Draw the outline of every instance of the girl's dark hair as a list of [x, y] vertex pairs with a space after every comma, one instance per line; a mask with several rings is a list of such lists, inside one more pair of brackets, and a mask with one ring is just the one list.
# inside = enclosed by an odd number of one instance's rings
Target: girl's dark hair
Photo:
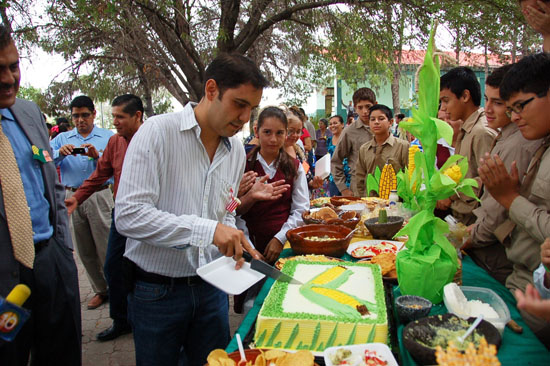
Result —
[[[275, 164], [282, 172], [287, 180], [293, 181], [297, 175], [297, 168], [293, 159], [284, 149], [284, 144], [279, 151]], [[274, 118], [279, 119], [284, 126], [285, 130], [287, 129], [288, 121], [284, 111], [277, 107], [271, 106], [265, 108], [260, 114], [258, 118], [257, 130], [259, 134], [263, 124], [267, 118]], [[248, 155], [248, 162], [254, 163], [261, 148], [258, 144]]]

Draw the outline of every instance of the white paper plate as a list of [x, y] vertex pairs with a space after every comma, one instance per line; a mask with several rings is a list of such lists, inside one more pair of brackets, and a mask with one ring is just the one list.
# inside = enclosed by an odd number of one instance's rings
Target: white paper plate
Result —
[[388, 346], [382, 343], [370, 343], [364, 344], [342, 346], [330, 347], [324, 350], [324, 361], [326, 366], [333, 366], [333, 364], [330, 360], [330, 355], [334, 354], [337, 349], [347, 349], [351, 351], [354, 355], [363, 356], [366, 350], [374, 351], [382, 358], [386, 361], [388, 366], [398, 366], [397, 362], [390, 350]]
[[371, 246], [376, 245], [382, 242], [387, 242], [395, 244], [397, 248], [397, 252], [398, 252], [403, 248], [405, 243], [400, 241], [384, 240], [365, 240], [361, 241], [355, 242], [349, 245], [346, 251], [351, 257], [351, 253], [357, 248], [363, 246]]
[[236, 262], [230, 257], [226, 257], [224, 256], [205, 265], [197, 269], [197, 273], [202, 279], [230, 295], [236, 295], [240, 294], [265, 277], [265, 275], [250, 268], [250, 263], [245, 262], [242, 268], [238, 270], [235, 269]]

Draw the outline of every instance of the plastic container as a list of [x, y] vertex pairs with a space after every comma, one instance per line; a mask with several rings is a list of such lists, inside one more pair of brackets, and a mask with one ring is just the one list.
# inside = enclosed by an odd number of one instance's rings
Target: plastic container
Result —
[[[494, 325], [499, 331], [502, 336], [502, 334], [506, 325], [511, 319], [510, 313], [508, 308], [504, 301], [492, 290], [485, 288], [466, 286], [459, 286], [468, 301], [473, 300], [477, 300], [489, 304], [496, 312], [500, 316], [497, 318], [483, 318], [487, 321]], [[463, 317], [459, 308], [455, 310], [446, 295], [443, 299], [448, 311], [455, 314], [460, 317]]]

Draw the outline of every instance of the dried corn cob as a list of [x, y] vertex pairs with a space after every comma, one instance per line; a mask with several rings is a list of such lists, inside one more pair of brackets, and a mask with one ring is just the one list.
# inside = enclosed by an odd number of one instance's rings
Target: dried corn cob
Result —
[[443, 174], [449, 177], [458, 184], [460, 180], [462, 177], [462, 173], [459, 166], [455, 164], [452, 165], [452, 166], [448, 168], [443, 171]]
[[409, 147], [408, 158], [408, 169], [409, 179], [411, 178], [413, 173], [415, 169], [415, 161], [414, 159], [416, 152], [420, 151], [418, 145], [412, 145]]
[[386, 163], [383, 169], [380, 177], [379, 188], [379, 197], [384, 199], [388, 199], [390, 194], [390, 190], [397, 190], [397, 180], [395, 170], [391, 164]]
[[459, 351], [452, 341], [449, 344], [446, 350], [444, 350], [438, 345], [436, 349], [436, 358], [438, 365], [455, 366], [477, 365], [482, 366], [500, 366], [501, 364], [496, 356], [497, 351], [495, 345], [488, 345], [484, 337], [480, 341], [479, 349], [478, 347], [477, 351], [472, 343], [469, 344], [465, 354]]

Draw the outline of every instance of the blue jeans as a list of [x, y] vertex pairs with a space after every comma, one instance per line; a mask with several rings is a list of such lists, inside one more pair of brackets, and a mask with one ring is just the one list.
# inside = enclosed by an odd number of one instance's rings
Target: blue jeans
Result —
[[137, 365], [149, 366], [153, 365], [166, 366], [201, 366], [205, 364], [207, 356], [213, 349], [226, 347], [230, 339], [230, 334], [228, 312], [228, 298], [225, 293], [204, 282], [196, 285], [179, 284], [169, 285], [155, 284], [137, 280], [134, 287], [134, 291], [128, 295], [128, 307], [129, 319], [133, 329]]
[[115, 222], [115, 214], [113, 208], [112, 218], [104, 267], [104, 273], [108, 286], [110, 316], [115, 322], [123, 324], [127, 322], [127, 293], [123, 279], [123, 255], [125, 251], [126, 237], [122, 236], [116, 229]]

